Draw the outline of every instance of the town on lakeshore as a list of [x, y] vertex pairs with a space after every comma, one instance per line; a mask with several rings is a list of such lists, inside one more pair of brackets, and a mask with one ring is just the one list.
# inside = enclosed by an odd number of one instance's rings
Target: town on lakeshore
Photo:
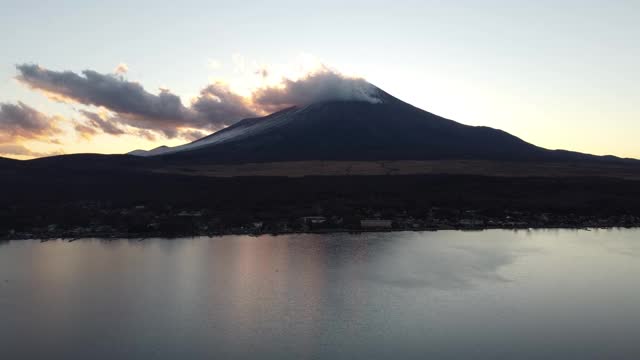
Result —
[[[236, 214], [229, 216], [219, 216], [206, 209], [180, 209], [169, 206], [159, 209], [138, 205], [124, 209], [103, 210], [98, 203], [85, 203], [84, 212], [94, 214], [87, 223], [70, 222], [28, 226], [17, 229], [6, 229], [0, 239], [47, 239], [112, 238], [187, 237], [192, 236], [250, 235], [271, 234], [394, 231], [476, 230], [498, 228], [507, 229], [567, 228], [583, 229], [625, 227], [640, 227], [640, 217], [626, 214], [601, 217], [573, 214], [534, 213], [508, 210], [498, 213], [479, 210], [461, 210], [433, 207], [421, 216], [403, 211], [379, 211], [372, 209], [361, 209], [352, 215], [333, 215], [324, 213], [320, 215], [294, 216], [288, 218], [256, 217], [249, 214]], [[84, 216], [79, 215], [76, 220]]]

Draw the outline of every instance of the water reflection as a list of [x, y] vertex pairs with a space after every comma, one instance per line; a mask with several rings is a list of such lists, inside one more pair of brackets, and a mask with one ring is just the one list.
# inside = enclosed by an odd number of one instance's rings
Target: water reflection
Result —
[[615, 343], [607, 358], [623, 358], [640, 350], [633, 333], [640, 324], [640, 293], [635, 284], [639, 274], [637, 231], [558, 231], [508, 231], [309, 235], [248, 237], [244, 236], [172, 240], [153, 239], [108, 241], [93, 239], [69, 242], [13, 241], [0, 247], [0, 340], [0, 358], [132, 359], [215, 358], [330, 359], [353, 358], [383, 359], [393, 357], [421, 359], [426, 357], [459, 359], [540, 358], [603, 358], [598, 350]]
[[474, 281], [482, 280], [503, 282], [509, 280], [498, 272], [500, 268], [512, 263], [516, 257], [522, 255], [523, 251], [513, 241], [507, 242], [497, 239], [489, 243], [481, 243], [473, 241], [462, 243], [451, 244], [447, 237], [437, 236], [429, 240], [429, 234], [404, 233], [401, 237], [397, 238], [388, 250], [380, 252], [378, 258], [371, 262], [365, 267], [361, 269], [362, 276], [371, 281], [402, 288], [432, 288], [441, 290], [470, 287]]

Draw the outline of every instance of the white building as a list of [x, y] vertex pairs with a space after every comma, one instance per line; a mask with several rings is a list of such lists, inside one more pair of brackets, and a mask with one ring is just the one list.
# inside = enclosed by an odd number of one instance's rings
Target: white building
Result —
[[305, 217], [302, 217], [302, 221], [307, 224], [321, 224], [326, 222], [326, 218], [322, 216], [309, 216]]

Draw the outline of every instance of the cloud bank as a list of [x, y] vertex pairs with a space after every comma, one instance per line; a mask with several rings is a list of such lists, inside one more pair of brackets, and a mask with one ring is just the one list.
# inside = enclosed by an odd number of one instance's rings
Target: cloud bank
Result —
[[[364, 101], [374, 103], [379, 102], [376, 88], [362, 79], [346, 77], [325, 67], [296, 80], [282, 79], [280, 84], [257, 89], [250, 96], [242, 96], [233, 92], [228, 85], [218, 82], [205, 86], [189, 104], [185, 105], [180, 97], [165, 89], [161, 89], [155, 94], [148, 91], [139, 83], [126, 80], [124, 76], [128, 69], [125, 63], [118, 65], [113, 74], [102, 74], [92, 70], [85, 70], [80, 73], [50, 70], [35, 64], [16, 65], [18, 72], [17, 80], [33, 89], [41, 91], [56, 101], [99, 107], [99, 112], [80, 110], [82, 121], [76, 121], [74, 128], [81, 136], [87, 138], [102, 133], [116, 136], [127, 134], [153, 139], [157, 133], [167, 138], [179, 138], [193, 140], [245, 118], [259, 116], [293, 106], [305, 106], [313, 103], [331, 101]], [[266, 70], [258, 76], [268, 76]]]
[[114, 135], [122, 135], [127, 132], [119, 126], [118, 123], [111, 121], [107, 118], [108, 119], [103, 119], [100, 114], [85, 110], [78, 111], [82, 114], [87, 121], [85, 124], [79, 123], [76, 126], [76, 130], [79, 127], [86, 127], [92, 130], [88, 130], [86, 131], [97, 133], [97, 129], [101, 130], [104, 133]]
[[29, 106], [19, 101], [17, 104], [7, 103], [0, 103], [0, 155], [9, 156], [17, 156], [38, 157], [51, 155], [55, 153], [34, 152], [23, 145], [19, 142], [26, 141], [37, 141], [58, 144], [57, 136], [62, 132], [58, 125], [62, 119], [57, 116], [48, 116]]
[[[33, 64], [23, 64], [17, 66], [19, 81], [30, 87], [44, 92], [54, 100], [100, 107], [108, 110], [114, 114], [106, 120], [86, 112], [82, 113], [89, 120], [84, 126], [91, 126], [106, 133], [114, 135], [129, 133], [118, 127], [117, 123], [139, 129], [159, 132], [168, 138], [181, 137], [182, 134], [193, 134], [193, 129], [208, 130], [216, 130], [243, 118], [257, 115], [255, 111], [240, 97], [221, 84], [212, 84], [200, 91], [200, 95], [189, 108], [184, 106], [180, 97], [165, 89], [161, 89], [158, 94], [153, 94], [145, 90], [139, 83], [131, 82], [112, 74], [102, 74], [88, 69], [79, 74], [69, 71], [52, 71]], [[79, 126], [86, 133], [87, 129]]]
[[48, 116], [29, 106], [19, 101], [18, 104], [4, 103], [0, 103], [0, 143], [9, 141], [34, 139], [47, 140], [53, 140], [53, 137], [59, 134], [60, 130], [57, 126], [58, 118], [54, 116]]
[[111, 121], [125, 123], [134, 127], [164, 132], [167, 137], [174, 137], [178, 134], [176, 129], [179, 125], [191, 123], [189, 110], [183, 106], [179, 97], [167, 91], [160, 91], [158, 95], [149, 93], [138, 83], [130, 82], [111, 74], [103, 74], [90, 70], [86, 70], [80, 75], [70, 71], [56, 72], [32, 64], [17, 65], [19, 73], [17, 79], [32, 88], [43, 91], [51, 96], [55, 100], [103, 107], [117, 114]]
[[201, 90], [199, 96], [195, 99], [191, 105], [190, 110], [197, 114], [205, 124], [210, 122], [215, 124], [217, 127], [230, 125], [241, 119], [255, 116], [261, 112], [253, 108], [250, 100], [232, 92], [227, 85], [220, 83], [214, 83]]

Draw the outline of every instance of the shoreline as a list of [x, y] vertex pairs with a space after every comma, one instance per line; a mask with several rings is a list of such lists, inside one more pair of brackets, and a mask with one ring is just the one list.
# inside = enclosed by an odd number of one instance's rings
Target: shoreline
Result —
[[71, 233], [44, 234], [18, 233], [11, 236], [0, 236], [0, 242], [9, 241], [32, 240], [38, 240], [45, 242], [59, 240], [70, 242], [89, 238], [105, 240], [130, 239], [136, 239], [140, 241], [155, 238], [175, 240], [185, 238], [206, 237], [210, 238], [228, 236], [237, 236], [241, 235], [257, 237], [267, 235], [275, 236], [286, 235], [327, 234], [347, 233], [352, 234], [375, 233], [408, 232], [468, 231], [505, 230], [581, 230], [585, 231], [602, 230], [639, 229], [640, 224], [617, 226], [571, 226], [567, 225], [551, 226], [515, 226], [511, 227], [497, 226], [463, 227], [442, 226], [438, 227], [386, 229], [350, 229], [344, 228], [297, 231], [239, 231], [211, 232], [203, 231], [191, 233], [170, 234], [155, 232], [151, 233], [101, 232]]

